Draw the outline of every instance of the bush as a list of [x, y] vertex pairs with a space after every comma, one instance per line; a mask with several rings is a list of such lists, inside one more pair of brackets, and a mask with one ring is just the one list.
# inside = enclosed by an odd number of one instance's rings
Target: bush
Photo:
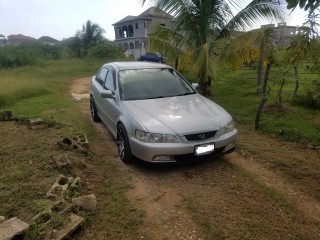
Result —
[[107, 40], [105, 40], [105, 41], [91, 45], [88, 50], [88, 57], [101, 58], [109, 58], [120, 57], [122, 54], [122, 50], [115, 44], [114, 43]]
[[36, 43], [30, 43], [28, 44], [23, 44], [16, 46], [6, 46], [0, 48], [0, 68], [10, 68], [19, 67], [36, 64], [38, 62], [43, 59], [50, 60], [55, 60], [60, 59], [61, 51], [61, 46], [52, 46], [44, 44]]
[[293, 99], [293, 102], [296, 104], [301, 105], [315, 109], [320, 109], [320, 80], [313, 80], [311, 84], [307, 87], [306, 92], [300, 95], [299, 95]]

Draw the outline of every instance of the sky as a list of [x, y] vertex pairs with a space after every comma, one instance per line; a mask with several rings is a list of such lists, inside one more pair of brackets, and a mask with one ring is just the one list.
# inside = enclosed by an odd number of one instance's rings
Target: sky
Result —
[[[110, 40], [114, 40], [115, 36], [112, 24], [113, 24], [129, 15], [137, 16], [150, 7], [149, 3], [142, 6], [142, 0], [52, 0], [0, 0], [0, 34], [7, 36], [13, 34], [21, 34], [35, 38], [39, 38], [42, 36], [49, 36], [58, 40], [62, 40], [74, 36], [78, 30], [81, 30], [83, 24], [88, 20], [97, 24], [105, 30], [104, 36]], [[301, 26], [305, 19], [305, 12], [297, 8], [286, 20], [288, 26]], [[266, 22], [262, 24], [268, 24]]]

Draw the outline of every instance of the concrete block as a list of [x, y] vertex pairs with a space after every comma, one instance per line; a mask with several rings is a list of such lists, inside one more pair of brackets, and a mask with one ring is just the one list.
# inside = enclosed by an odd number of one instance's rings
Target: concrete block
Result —
[[29, 119], [29, 123], [31, 126], [34, 125], [38, 125], [43, 123], [43, 119], [41, 118], [31, 118], [33, 119]]
[[12, 120], [12, 112], [10, 111], [3, 111], [5, 112], [0, 112], [0, 121], [8, 121]]
[[88, 148], [89, 146], [89, 142], [87, 137], [86, 134], [82, 134], [76, 137], [78, 138], [75, 139], [79, 145], [84, 146], [82, 147]]
[[73, 181], [70, 186], [71, 190], [72, 188], [76, 188], [78, 185], [81, 179], [79, 178], [81, 177], [76, 177]]
[[69, 165], [70, 167], [71, 163], [71, 162], [67, 156], [68, 155], [59, 155], [55, 157], [53, 157], [53, 158], [58, 168], [63, 167]]
[[29, 224], [28, 224], [23, 221], [19, 219], [14, 217], [0, 224], [0, 239], [3, 240], [21, 239], [25, 239], [29, 228]]
[[73, 177], [66, 177], [63, 175], [59, 175], [55, 182], [47, 193], [47, 198], [56, 199], [63, 199], [63, 195], [64, 193], [72, 182], [73, 181]]
[[81, 217], [77, 215], [71, 213], [68, 218], [69, 222], [65, 225], [61, 229], [53, 231], [50, 233], [48, 235], [46, 239], [55, 240], [62, 240], [67, 238], [71, 236], [74, 231], [80, 227], [81, 227], [84, 222], [84, 218]]
[[68, 150], [74, 150], [79, 152], [83, 154], [88, 154], [88, 150], [83, 147], [75, 141], [74, 140], [67, 137], [64, 137], [63, 140], [58, 142], [57, 144], [61, 147]]

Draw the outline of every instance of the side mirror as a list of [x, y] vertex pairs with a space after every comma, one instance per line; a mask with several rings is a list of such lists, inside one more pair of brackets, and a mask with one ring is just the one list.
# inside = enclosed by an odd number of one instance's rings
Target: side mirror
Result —
[[102, 98], [115, 99], [114, 93], [110, 90], [102, 90], [100, 93], [100, 95]]
[[199, 86], [199, 84], [197, 83], [192, 83], [192, 86], [194, 90], [197, 90]]

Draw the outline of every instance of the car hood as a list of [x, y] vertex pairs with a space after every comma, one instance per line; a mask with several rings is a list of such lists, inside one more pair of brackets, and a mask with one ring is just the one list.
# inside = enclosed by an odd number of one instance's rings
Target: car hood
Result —
[[124, 105], [149, 132], [177, 134], [188, 134], [198, 132], [202, 132], [216, 130], [220, 130], [221, 124], [225, 124], [232, 119], [231, 117], [226, 111], [216, 104], [198, 94], [193, 94], [191, 95], [174, 97], [153, 99], [141, 100], [123, 101]]

